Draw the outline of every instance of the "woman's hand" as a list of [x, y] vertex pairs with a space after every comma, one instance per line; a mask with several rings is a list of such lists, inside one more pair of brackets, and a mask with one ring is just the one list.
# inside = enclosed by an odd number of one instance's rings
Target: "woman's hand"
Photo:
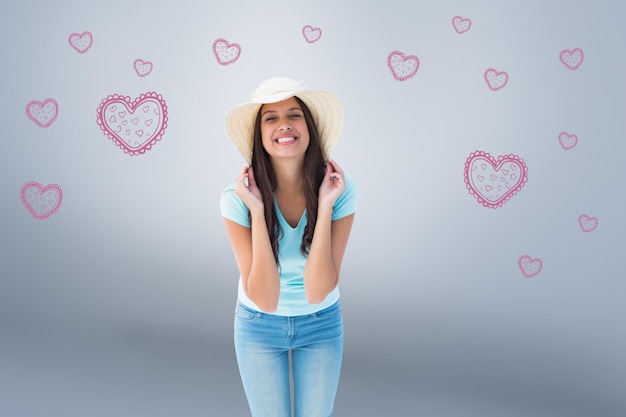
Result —
[[345, 189], [346, 185], [343, 171], [334, 160], [331, 160], [326, 163], [326, 172], [319, 190], [318, 200], [320, 207], [324, 206], [332, 208], [333, 204]]
[[260, 190], [257, 186], [252, 166], [245, 166], [241, 172], [237, 182], [235, 190], [237, 195], [241, 198], [251, 212], [258, 210], [263, 213], [263, 199]]

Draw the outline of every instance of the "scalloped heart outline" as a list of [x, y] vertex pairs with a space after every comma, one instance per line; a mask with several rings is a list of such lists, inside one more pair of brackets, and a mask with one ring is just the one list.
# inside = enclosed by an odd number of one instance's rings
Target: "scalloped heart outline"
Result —
[[[38, 220], [45, 220], [57, 212], [62, 204], [63, 194], [61, 187], [56, 184], [51, 184], [44, 186], [36, 181], [30, 181], [23, 185], [20, 191], [20, 197], [24, 205], [32, 216]], [[46, 193], [48, 198], [46, 201]]]
[[56, 120], [59, 113], [59, 107], [57, 101], [53, 98], [48, 98], [43, 101], [35, 100], [31, 100], [26, 106], [26, 115], [41, 128], [49, 128]]
[[[411, 78], [417, 74], [421, 63], [418, 57], [414, 55], [406, 55], [402, 52], [398, 50], [394, 50], [387, 56], [387, 65], [393, 76], [398, 81], [405, 81]], [[406, 67], [407, 62], [413, 63], [413, 67]]]
[[487, 152], [481, 151], [475, 151], [470, 154], [465, 163], [464, 170], [464, 180], [469, 193], [476, 198], [479, 203], [486, 207], [494, 209], [500, 207], [521, 190], [528, 179], [528, 170], [524, 161], [521, 157], [512, 154], [499, 156], [495, 158]]
[[237, 61], [241, 53], [241, 46], [236, 43], [231, 43], [224, 38], [220, 38], [215, 40], [212, 46], [213, 53], [217, 61], [220, 65], [225, 66], [229, 65]]
[[161, 140], [167, 127], [168, 118], [167, 105], [161, 95], [154, 92], [146, 92], [132, 101], [130, 97], [113, 94], [102, 100], [97, 110], [97, 123], [104, 134], [126, 153], [132, 156], [140, 155], [151, 149], [156, 142]]

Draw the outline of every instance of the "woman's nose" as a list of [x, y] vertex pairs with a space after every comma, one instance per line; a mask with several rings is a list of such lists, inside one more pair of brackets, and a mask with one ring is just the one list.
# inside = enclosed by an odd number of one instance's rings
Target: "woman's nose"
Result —
[[287, 123], [284, 123], [278, 128], [283, 131], [291, 130], [291, 126]]

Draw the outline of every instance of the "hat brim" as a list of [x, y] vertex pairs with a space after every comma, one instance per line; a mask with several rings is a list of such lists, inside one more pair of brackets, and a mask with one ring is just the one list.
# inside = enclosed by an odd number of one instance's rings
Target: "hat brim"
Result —
[[295, 96], [301, 99], [309, 109], [316, 125], [325, 159], [328, 160], [332, 151], [336, 145], [343, 129], [344, 117], [343, 107], [338, 97], [328, 91], [312, 90], [301, 90], [294, 94], [281, 95], [266, 103], [257, 103], [251, 102], [235, 106], [228, 110], [225, 120], [225, 124], [229, 137], [248, 163], [251, 163], [252, 157], [254, 123], [259, 110], [263, 104], [282, 101]]

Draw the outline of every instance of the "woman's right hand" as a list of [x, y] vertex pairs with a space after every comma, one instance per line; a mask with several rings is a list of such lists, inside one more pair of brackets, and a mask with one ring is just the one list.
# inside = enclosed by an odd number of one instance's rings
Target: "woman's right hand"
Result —
[[263, 201], [261, 193], [256, 183], [252, 166], [244, 166], [238, 179], [235, 190], [237, 194], [247, 206], [250, 211], [253, 212], [257, 210], [263, 213]]

